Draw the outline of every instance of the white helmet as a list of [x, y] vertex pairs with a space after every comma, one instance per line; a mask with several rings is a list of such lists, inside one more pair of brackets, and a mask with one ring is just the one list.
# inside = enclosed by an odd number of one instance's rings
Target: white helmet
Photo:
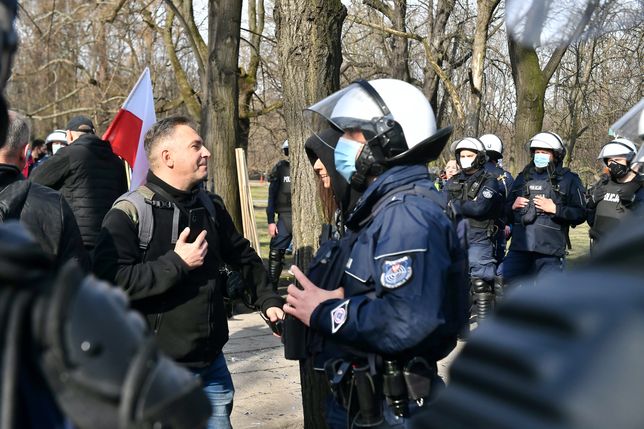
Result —
[[493, 134], [486, 134], [479, 137], [479, 139], [483, 144], [487, 153], [492, 152], [498, 153], [500, 159], [503, 157], [503, 144], [500, 138]]
[[477, 152], [485, 152], [485, 147], [482, 141], [474, 137], [465, 137], [465, 138], [453, 142], [450, 148], [453, 153], [464, 149], [471, 150]]
[[540, 132], [531, 138], [529, 142], [529, 148], [531, 151], [538, 148], [551, 150], [556, 153], [560, 153], [565, 152], [565, 147], [562, 140], [560, 136], [554, 133], [550, 132]]
[[602, 147], [599, 155], [597, 159], [601, 159], [605, 163], [608, 158], [618, 157], [622, 157], [626, 158], [629, 162], [633, 160], [637, 151], [637, 148], [633, 142], [627, 139], [623, 138], [617, 138], [607, 143]]
[[288, 149], [289, 147], [288, 139], [284, 141], [281, 147], [281, 149]]
[[434, 159], [438, 156], [451, 132], [451, 126], [437, 131], [434, 113], [428, 100], [418, 88], [404, 81], [393, 79], [378, 79], [369, 81], [358, 80], [306, 109], [309, 114], [308, 118], [315, 134], [320, 136], [322, 131], [330, 126], [339, 130], [360, 130], [368, 142], [377, 163], [400, 164], [420, 163]]
[[55, 142], [62, 142], [67, 143], [66, 131], [58, 129], [56, 130], [55, 130], [47, 136], [45, 141], [46, 143]]
[[[473, 137], [467, 137], [453, 142], [450, 148], [456, 155], [456, 161], [460, 168], [468, 171], [481, 168], [487, 160], [484, 144], [477, 138]], [[463, 150], [470, 150], [477, 153], [476, 157], [470, 167], [463, 167], [459, 154]]]

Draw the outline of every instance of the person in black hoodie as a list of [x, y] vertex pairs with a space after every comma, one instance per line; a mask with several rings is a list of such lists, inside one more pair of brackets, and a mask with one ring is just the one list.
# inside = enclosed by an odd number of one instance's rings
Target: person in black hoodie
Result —
[[68, 146], [62, 148], [44, 164], [34, 171], [30, 178], [34, 183], [38, 183], [60, 191], [72, 208], [82, 235], [84, 245], [89, 250], [94, 248], [103, 218], [116, 199], [127, 191], [127, 179], [123, 161], [113, 152], [109, 142], [100, 139], [95, 133], [94, 125], [88, 117], [76, 116], [71, 119], [66, 128]]
[[25, 150], [29, 140], [29, 128], [25, 120], [14, 112], [10, 111], [7, 138], [0, 146], [0, 221], [4, 222], [11, 219], [19, 220], [34, 237], [46, 253], [50, 255], [56, 266], [61, 266], [70, 259], [75, 259], [83, 269], [89, 270], [89, 259], [81, 238], [79, 229], [71, 209], [60, 193], [41, 185], [24, 180], [21, 170], [26, 163]]
[[[257, 286], [257, 305], [272, 322], [283, 318], [281, 307], [283, 301], [269, 286], [267, 273], [261, 260], [250, 244], [236, 229], [220, 197], [203, 191], [202, 184], [208, 173], [207, 166], [210, 155], [190, 118], [177, 116], [166, 118], [156, 123], [146, 134], [144, 144], [150, 167], [146, 184], [134, 191], [145, 194], [154, 222], [149, 245], [142, 249], [138, 223], [144, 216], [131, 202], [120, 199], [105, 217], [94, 254], [94, 270], [97, 275], [123, 288], [129, 296], [132, 306], [145, 316], [162, 350], [201, 377], [214, 410], [209, 427], [230, 428], [229, 418], [232, 408], [234, 389], [222, 350], [228, 339], [227, 317], [223, 300], [226, 281], [221, 277], [219, 268], [225, 263], [240, 272], [246, 284]], [[216, 213], [211, 215], [208, 206]]]

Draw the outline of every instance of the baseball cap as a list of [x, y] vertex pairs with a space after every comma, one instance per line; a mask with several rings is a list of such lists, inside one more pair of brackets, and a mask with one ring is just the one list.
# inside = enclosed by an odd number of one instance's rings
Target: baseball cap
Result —
[[66, 130], [73, 131], [94, 133], [95, 129], [92, 121], [88, 117], [84, 116], [76, 116], [71, 118], [67, 125]]

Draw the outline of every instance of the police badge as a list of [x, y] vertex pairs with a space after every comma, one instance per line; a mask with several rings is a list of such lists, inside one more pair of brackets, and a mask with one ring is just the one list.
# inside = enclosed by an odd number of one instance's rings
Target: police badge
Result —
[[412, 276], [412, 268], [411, 259], [408, 255], [392, 261], [384, 261], [382, 270], [383, 272], [380, 279], [382, 286], [389, 289], [395, 289], [405, 284]]

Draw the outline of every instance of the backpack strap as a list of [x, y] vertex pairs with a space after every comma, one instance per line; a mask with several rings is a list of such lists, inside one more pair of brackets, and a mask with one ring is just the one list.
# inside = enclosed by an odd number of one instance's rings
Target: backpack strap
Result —
[[[148, 186], [143, 185], [138, 188], [123, 195], [116, 200], [112, 207], [122, 211], [138, 226], [139, 248], [145, 252], [148, 248], [149, 244], [151, 240], [154, 227], [154, 219], [152, 207], [154, 192]], [[177, 235], [175, 235], [174, 221], [173, 223], [173, 237], [175, 243]], [[178, 224], [178, 218], [176, 223]]]

